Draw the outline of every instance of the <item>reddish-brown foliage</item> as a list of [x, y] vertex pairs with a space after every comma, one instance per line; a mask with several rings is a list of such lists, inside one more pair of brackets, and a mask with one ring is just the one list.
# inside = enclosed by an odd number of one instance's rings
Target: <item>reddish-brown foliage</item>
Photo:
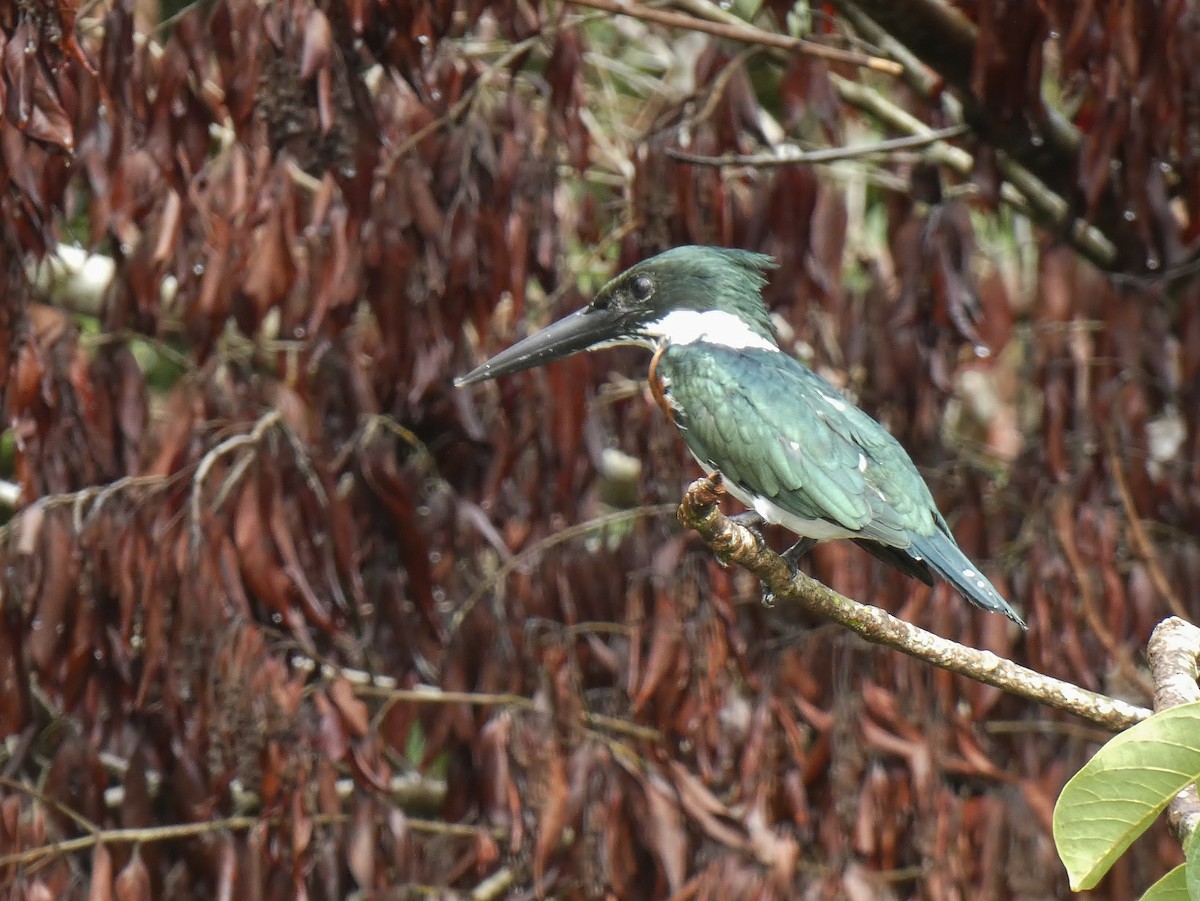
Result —
[[[1104, 736], [1017, 700], [760, 604], [758, 586], [678, 530], [669, 509], [693, 471], [675, 434], [633, 381], [646, 362], [628, 351], [574, 360], [461, 393], [449, 381], [532, 326], [584, 302], [579, 279], [686, 241], [755, 247], [781, 259], [767, 296], [794, 351], [856, 395], [922, 463], [963, 545], [1031, 621], [1028, 634], [884, 569], [845, 543], [819, 546], [810, 569], [835, 589], [1079, 684], [1145, 700], [1136, 654], [1165, 613], [1200, 614], [1200, 285], [1187, 273], [1197, 245], [1196, 38], [1184, 4], [966, 3], [953, 15], [974, 26], [974, 44], [932, 46], [924, 56], [953, 89], [974, 93], [967, 117], [993, 147], [1043, 124], [1043, 61], [1051, 51], [1082, 142], [1022, 160], [1115, 244], [1117, 277], [1100, 274], [1050, 231], [994, 267], [974, 225], [992, 212], [933, 167], [887, 158], [870, 173], [902, 190], [868, 202], [887, 222], [875, 245], [843, 185], [810, 167], [718, 169], [681, 162], [670, 153], [752, 152], [771, 134], [761, 117], [766, 80], [788, 133], [838, 143], [859, 120], [834, 88], [850, 69], [798, 56], [777, 67], [709, 36], [672, 58], [687, 70], [604, 135], [595, 56], [618, 44], [662, 49], [682, 35], [634, 23], [601, 39], [570, 5], [456, 0], [425, 3], [217, 0], [156, 29], [144, 4], [0, 4], [1, 372], [19, 503], [0, 544], [0, 878], [16, 897], [337, 898], [425, 891], [581, 898], [1053, 897], [1067, 889], [1048, 837], [1053, 797]], [[108, 253], [117, 273], [98, 306], [83, 312], [34, 288], [30, 267], [60, 240]], [[1121, 862], [1107, 886], [1110, 898], [1130, 897], [1180, 856], [1164, 833]], [[562, 529], [637, 503], [665, 505], [562, 538]], [[987, 147], [975, 147], [981, 197], [998, 197]], [[896, 89], [896, 100], [936, 124], [938, 102]], [[642, 462], [633, 487], [611, 462], [613, 448]]]

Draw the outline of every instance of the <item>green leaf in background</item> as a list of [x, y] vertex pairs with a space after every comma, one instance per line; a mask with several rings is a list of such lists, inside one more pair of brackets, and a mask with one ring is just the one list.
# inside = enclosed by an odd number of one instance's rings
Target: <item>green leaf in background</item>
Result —
[[1196, 896], [1190, 896], [1185, 876], [1185, 865], [1179, 865], [1170, 871], [1151, 886], [1141, 897], [1140, 901], [1192, 901]]
[[1073, 889], [1077, 891], [1093, 888], [1125, 850], [1147, 828], [1177, 793], [1200, 777], [1200, 702], [1167, 709], [1113, 738], [1067, 783], [1056, 804], [1053, 822], [1055, 843]]
[[1187, 892], [1191, 899], [1200, 899], [1200, 829], [1195, 829], [1188, 838], [1184, 849], [1186, 858], [1186, 884]]

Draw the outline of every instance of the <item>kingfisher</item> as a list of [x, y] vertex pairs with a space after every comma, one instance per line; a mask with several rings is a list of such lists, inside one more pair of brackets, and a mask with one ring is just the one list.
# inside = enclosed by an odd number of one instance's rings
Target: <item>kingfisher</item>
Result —
[[893, 567], [932, 586], [936, 572], [973, 605], [1005, 616], [1025, 629], [1024, 621], [960, 548], [918, 470], [898, 440], [822, 377], [781, 349], [762, 292], [776, 263], [770, 255], [712, 246], [680, 246], [640, 262], [609, 281], [587, 306], [531, 335], [454, 381], [459, 388], [521, 371], [579, 352], [630, 344], [650, 350], [649, 385], [656, 402], [674, 424], [694, 458], [709, 474], [719, 474], [726, 490], [749, 509], [737, 519], [753, 529], [765, 523], [781, 525], [800, 539], [783, 555], [792, 567], [816, 542], [848, 538]]

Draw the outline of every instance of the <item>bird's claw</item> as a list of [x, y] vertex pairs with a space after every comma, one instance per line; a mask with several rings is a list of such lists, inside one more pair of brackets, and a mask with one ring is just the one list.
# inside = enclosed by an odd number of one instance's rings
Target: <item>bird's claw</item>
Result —
[[[802, 538], [780, 555], [781, 559], [787, 564], [790, 573], [793, 577], [799, 570], [799, 561], [817, 543], [815, 539], [807, 538]], [[776, 596], [770, 588], [764, 585], [761, 602], [764, 607], [773, 608], [776, 603]]]
[[797, 571], [800, 561], [817, 543], [816, 539], [808, 538], [801, 538], [779, 556], [788, 564], [793, 574]]
[[761, 543], [766, 544], [762, 530], [765, 520], [761, 515], [754, 511], [744, 511], [744, 512], [732, 515], [728, 518], [733, 522], [742, 527], [750, 531], [757, 539]]

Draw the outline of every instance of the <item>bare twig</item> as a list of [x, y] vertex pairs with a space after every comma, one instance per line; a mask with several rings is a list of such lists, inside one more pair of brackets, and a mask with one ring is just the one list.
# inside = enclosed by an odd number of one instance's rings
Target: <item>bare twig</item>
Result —
[[809, 577], [793, 571], [752, 532], [721, 514], [717, 504], [721, 490], [714, 479], [704, 478], [692, 483], [678, 511], [681, 524], [697, 531], [708, 546], [723, 559], [736, 563], [757, 576], [777, 599], [795, 601], [809, 611], [838, 622], [869, 641], [889, 647], [954, 672], [1058, 710], [1066, 711], [1112, 731], [1120, 731], [1150, 716], [1151, 711], [1038, 673], [988, 651], [967, 647], [928, 632], [872, 606], [853, 601]]
[[591, 246], [578, 258], [574, 258], [567, 263], [566, 274], [561, 283], [546, 299], [545, 306], [552, 309], [557, 302], [570, 291], [576, 288], [581, 274], [599, 263], [611, 247], [617, 246], [630, 234], [643, 227], [642, 221], [638, 217], [621, 223], [595, 244]]
[[431, 121], [406, 138], [386, 159], [380, 168], [381, 172], [390, 172], [397, 162], [403, 158], [426, 138], [454, 121], [471, 107], [480, 92], [496, 75], [507, 70], [511, 64], [557, 28], [552, 25], [540, 32], [510, 46], [503, 54], [487, 67], [445, 114]]
[[[537, 709], [536, 703], [531, 699], [517, 694], [444, 691], [435, 687], [424, 686], [414, 689], [387, 689], [372, 685], [357, 685], [354, 689], [355, 694], [363, 697], [382, 698], [391, 703], [401, 702], [416, 703], [439, 703], [446, 704], [459, 703], [480, 706], [505, 706], [528, 711]], [[580, 715], [582, 720], [591, 727], [604, 729], [646, 741], [660, 741], [663, 735], [657, 730], [616, 718], [584, 711]]]
[[715, 157], [693, 154], [673, 148], [667, 150], [668, 155], [678, 160], [698, 165], [717, 166], [747, 166], [757, 168], [770, 168], [800, 164], [828, 163], [922, 147], [969, 133], [969, 129], [964, 124], [922, 133], [860, 145], [804, 151], [789, 145], [781, 145], [773, 153], [744, 155], [730, 154]]
[[508, 561], [493, 574], [482, 582], [455, 613], [451, 621], [450, 634], [455, 634], [478, 602], [494, 587], [502, 584], [507, 577], [531, 558], [545, 550], [591, 532], [597, 529], [638, 518], [664, 515], [674, 510], [675, 506], [671, 504], [660, 504], [623, 510], [593, 518], [557, 532], [537, 542]]
[[57, 800], [46, 795], [41, 791], [18, 781], [4, 777], [0, 777], [0, 785], [14, 791], [25, 794], [70, 819], [82, 830], [95, 835], [101, 831], [100, 827], [82, 814]]
[[11, 520], [0, 527], [0, 543], [6, 541], [13, 530], [30, 517], [42, 516], [48, 510], [66, 506], [73, 507], [73, 528], [80, 529], [86, 518], [99, 512], [111, 497], [122, 492], [139, 488], [156, 489], [168, 487], [178, 479], [179, 473], [174, 473], [164, 476], [127, 476], [107, 484], [90, 486], [77, 491], [43, 496], [21, 509]]
[[650, 7], [627, 0], [569, 0], [573, 4], [668, 26], [702, 32], [735, 41], [799, 53], [827, 60], [846, 63], [890, 75], [900, 74], [902, 68], [893, 61], [832, 47], [803, 39], [769, 32], [741, 22], [715, 22], [689, 15]]
[[511, 887], [514, 881], [514, 877], [510, 868], [504, 867], [481, 882], [472, 891], [470, 897], [472, 901], [492, 901], [504, 895]]
[[1144, 674], [1136, 667], [1127, 648], [1112, 634], [1099, 611], [1090, 579], [1074, 539], [1073, 530], [1073, 512], [1068, 498], [1061, 494], [1054, 501], [1052, 515], [1056, 536], [1079, 590], [1080, 605], [1089, 628], [1115, 662], [1121, 673], [1130, 684], [1139, 687], [1148, 698], [1152, 692], [1152, 686]]
[[[281, 422], [281, 412], [277, 409], [271, 409], [258, 419], [249, 433], [236, 435], [224, 440], [208, 451], [197, 466], [192, 482], [192, 491], [190, 500], [193, 529], [197, 529], [201, 520], [204, 484], [215, 464], [223, 457], [241, 448], [258, 446], [267, 431]], [[252, 455], [241, 459], [226, 478], [220, 487], [218, 495], [213, 504], [214, 509], [220, 507], [251, 461]]]
[[1118, 451], [1115, 430], [1111, 427], [1105, 430], [1109, 453], [1109, 469], [1128, 522], [1130, 541], [1136, 553], [1146, 566], [1148, 574], [1153, 585], [1175, 616], [1186, 619], [1188, 614], [1181, 600], [1168, 581], [1159, 563], [1156, 549], [1146, 533], [1124, 475], [1124, 467]]
[[[99, 830], [84, 836], [50, 843], [0, 857], [0, 868], [11, 866], [26, 866], [89, 849], [99, 844], [143, 844], [183, 839], [225, 831], [246, 831], [264, 822], [274, 824], [282, 822], [281, 817], [265, 818], [243, 815], [193, 823], [175, 824], [153, 827]], [[487, 835], [497, 839], [507, 837], [504, 830], [436, 820], [406, 817], [405, 826], [415, 832], [459, 838], [475, 839]], [[317, 826], [344, 824], [351, 819], [347, 814], [313, 815], [310, 822]]]
[[[1101, 268], [1111, 267], [1116, 258], [1116, 250], [1113, 244], [1100, 230], [1073, 216], [1067, 202], [1021, 164], [997, 151], [997, 167], [1006, 180], [1001, 187], [1001, 199], [1030, 216], [1046, 227], [1065, 235], [1075, 249]], [[862, 110], [892, 128], [916, 134], [929, 134], [933, 129], [872, 89], [857, 82], [831, 74], [830, 79], [842, 100]], [[940, 143], [930, 144], [930, 152], [934, 161], [965, 177], [972, 176], [975, 160], [969, 152]]]
[[[834, 6], [867, 39], [887, 50], [899, 42], [910, 52], [899, 58], [909, 69], [914, 58], [938, 74], [934, 96], [949, 94], [944, 88], [950, 87], [959, 99], [961, 116], [996, 152], [997, 170], [1026, 196], [1043, 224], [1057, 224], [1057, 229], [1081, 253], [1103, 270], [1139, 262], [1135, 249], [1140, 245], [1136, 230], [1123, 217], [1121, 206], [1111, 189], [1104, 191], [1091, 218], [1097, 227], [1082, 221], [1064, 198], [1072, 196], [1075, 186], [1070, 176], [1081, 144], [1081, 134], [1069, 120], [1047, 103], [1040, 104], [1038, 117], [998, 116], [975, 95], [973, 83], [977, 28], [960, 10], [940, 0], [907, 0], [903, 3], [880, 0], [835, 0]], [[908, 83], [931, 82], [926, 73], [920, 73]]]

